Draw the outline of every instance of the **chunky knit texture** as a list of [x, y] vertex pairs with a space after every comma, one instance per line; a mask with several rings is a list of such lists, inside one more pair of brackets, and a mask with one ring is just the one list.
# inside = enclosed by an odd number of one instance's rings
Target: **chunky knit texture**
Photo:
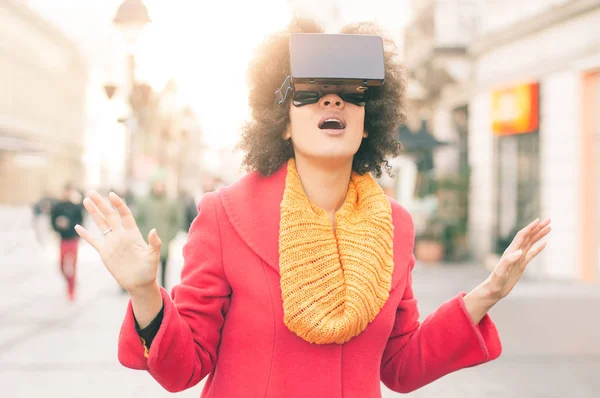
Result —
[[305, 194], [293, 158], [289, 162], [281, 208], [279, 247], [281, 284], [285, 325], [293, 332], [308, 342], [319, 344], [344, 343], [362, 332], [377, 315], [389, 296], [393, 267], [393, 228], [390, 204], [382, 190], [371, 175], [352, 174], [345, 202], [335, 216], [335, 232], [328, 213], [311, 202]]

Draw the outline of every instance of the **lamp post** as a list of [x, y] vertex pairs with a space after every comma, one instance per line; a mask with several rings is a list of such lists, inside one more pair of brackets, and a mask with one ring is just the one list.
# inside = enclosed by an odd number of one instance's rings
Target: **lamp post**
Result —
[[[114, 25], [120, 30], [129, 48], [128, 61], [128, 70], [130, 87], [129, 92], [130, 98], [134, 93], [136, 88], [135, 73], [135, 60], [134, 51], [135, 45], [144, 27], [151, 22], [147, 9], [142, 0], [124, 0], [118, 9], [113, 21]], [[129, 132], [128, 147], [126, 163], [126, 183], [128, 188], [131, 189], [133, 184], [133, 167], [135, 155], [135, 134], [138, 124], [135, 119], [135, 109], [132, 109], [132, 114], [131, 119], [127, 125]]]
[[114, 18], [113, 22], [122, 33], [130, 46], [134, 46], [144, 27], [151, 22], [147, 9], [141, 0], [125, 0], [120, 6]]

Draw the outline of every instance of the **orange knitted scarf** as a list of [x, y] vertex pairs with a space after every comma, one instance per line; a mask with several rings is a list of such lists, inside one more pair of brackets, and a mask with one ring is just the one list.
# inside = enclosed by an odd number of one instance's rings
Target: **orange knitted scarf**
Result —
[[390, 205], [381, 188], [369, 173], [361, 176], [353, 172], [345, 201], [335, 216], [335, 232], [328, 213], [315, 205], [306, 197], [293, 158], [289, 162], [281, 210], [279, 241], [279, 261], [285, 325], [293, 332], [308, 342], [317, 344], [344, 343], [362, 332], [377, 315], [389, 296], [393, 266], [393, 229]]

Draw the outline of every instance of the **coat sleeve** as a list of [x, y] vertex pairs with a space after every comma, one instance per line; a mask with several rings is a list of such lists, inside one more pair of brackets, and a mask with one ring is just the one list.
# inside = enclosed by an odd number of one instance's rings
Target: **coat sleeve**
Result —
[[384, 350], [381, 367], [381, 379], [386, 386], [395, 392], [408, 393], [428, 384], [443, 376], [460, 369], [477, 365], [497, 358], [501, 353], [501, 344], [496, 327], [487, 313], [478, 324], [474, 324], [466, 309], [463, 298], [465, 293], [461, 293], [443, 304], [420, 324], [417, 302], [413, 294], [412, 283], [412, 271], [415, 260], [413, 255], [407, 269], [407, 282], [403, 297], [396, 311], [395, 322], [389, 339]]
[[164, 318], [148, 353], [136, 331], [134, 318], [130, 302], [120, 333], [118, 356], [121, 363], [126, 367], [146, 370], [167, 390], [171, 392], [182, 391], [195, 385], [213, 370], [217, 357], [217, 348], [220, 341], [221, 331], [230, 302], [231, 288], [224, 274], [221, 258], [221, 242], [218, 218], [214, 203], [214, 194], [205, 196], [199, 205], [199, 214], [193, 223], [183, 250], [184, 260], [181, 283], [173, 288], [171, 299], [165, 290], [161, 289], [164, 305]]

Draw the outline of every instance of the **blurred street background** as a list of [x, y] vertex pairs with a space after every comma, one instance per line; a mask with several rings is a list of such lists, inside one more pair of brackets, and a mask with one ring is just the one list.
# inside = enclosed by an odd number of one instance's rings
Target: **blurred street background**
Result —
[[[116, 359], [116, 343], [127, 300], [89, 244], [79, 244], [76, 293], [67, 295], [67, 281], [75, 271], [59, 266], [60, 239], [56, 231], [76, 207], [87, 190], [120, 193], [138, 215], [149, 208], [148, 197], [161, 197], [160, 207], [178, 209], [164, 282], [169, 288], [178, 282], [186, 229], [202, 196], [242, 177], [241, 154], [233, 150], [247, 112], [245, 70], [252, 51], [264, 36], [284, 26], [294, 13], [314, 16], [332, 33], [348, 22], [374, 19], [394, 37], [406, 68], [408, 120], [396, 133], [406, 152], [390, 162], [395, 177], [381, 177], [382, 188], [412, 213], [417, 233], [415, 252], [418, 262], [413, 277], [422, 319], [460, 291], [467, 291], [485, 279], [517, 231], [537, 217], [553, 219], [548, 248], [532, 262], [515, 291], [491, 311], [504, 345], [504, 355], [495, 362], [454, 374], [406, 396], [418, 398], [493, 397], [600, 398], [600, 35], [600, 0], [256, 0], [241, 2], [204, 2], [188, 0], [0, 0], [0, 327], [0, 397], [170, 397], [147, 373], [122, 368]], [[201, 385], [177, 396], [199, 397]], [[101, 234], [86, 218], [83, 224], [96, 234]], [[385, 398], [397, 395], [381, 387]]]

